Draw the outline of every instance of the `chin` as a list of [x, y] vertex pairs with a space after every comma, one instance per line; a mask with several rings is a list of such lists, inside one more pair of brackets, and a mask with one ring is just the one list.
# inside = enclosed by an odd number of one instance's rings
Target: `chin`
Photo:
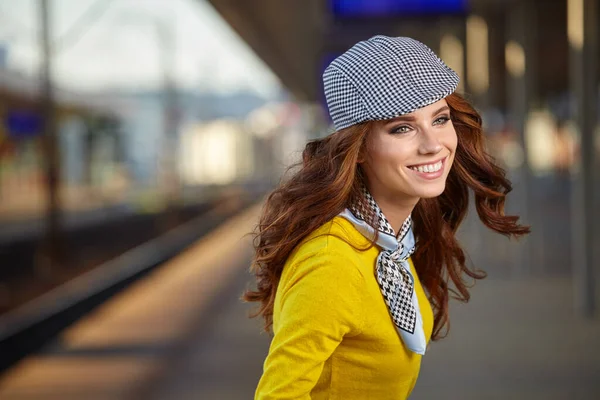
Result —
[[439, 196], [443, 193], [445, 189], [445, 185], [443, 185], [438, 187], [432, 188], [428, 188], [425, 190], [416, 190], [418, 197], [426, 199], [430, 198], [434, 198]]

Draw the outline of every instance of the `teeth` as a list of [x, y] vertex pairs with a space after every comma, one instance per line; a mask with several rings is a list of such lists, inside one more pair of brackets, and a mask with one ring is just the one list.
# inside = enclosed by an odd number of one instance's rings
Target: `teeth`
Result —
[[413, 170], [420, 172], [426, 173], [430, 173], [439, 171], [442, 167], [442, 161], [440, 161], [434, 164], [423, 165], [415, 167], [409, 167]]

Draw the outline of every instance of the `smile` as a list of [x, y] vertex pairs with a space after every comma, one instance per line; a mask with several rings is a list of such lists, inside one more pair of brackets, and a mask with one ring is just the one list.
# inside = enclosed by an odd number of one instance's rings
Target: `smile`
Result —
[[441, 160], [435, 163], [417, 166], [409, 167], [411, 169], [420, 172], [435, 172], [439, 171], [442, 167], [443, 166], [443, 162]]
[[433, 162], [428, 164], [424, 164], [414, 165], [407, 167], [411, 170], [416, 172], [420, 176], [424, 178], [430, 179], [434, 179], [439, 177], [443, 175], [444, 166], [447, 157]]

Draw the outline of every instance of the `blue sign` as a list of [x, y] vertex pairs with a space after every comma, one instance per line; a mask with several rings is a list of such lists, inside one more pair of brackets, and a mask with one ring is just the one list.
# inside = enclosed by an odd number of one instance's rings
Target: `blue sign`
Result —
[[42, 118], [39, 114], [29, 111], [25, 111], [21, 110], [17, 111], [8, 111], [5, 120], [5, 128], [8, 134], [8, 136], [16, 139], [21, 138], [26, 138], [35, 136], [41, 134], [42, 128]]
[[334, 15], [340, 17], [378, 17], [411, 15], [434, 14], [453, 14], [464, 13], [468, 11], [468, 0], [329, 0], [329, 6]]

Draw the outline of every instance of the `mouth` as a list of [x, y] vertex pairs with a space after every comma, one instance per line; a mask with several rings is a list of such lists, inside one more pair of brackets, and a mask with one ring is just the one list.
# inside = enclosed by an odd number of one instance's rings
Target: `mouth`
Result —
[[442, 176], [444, 172], [445, 166], [448, 156], [443, 158], [429, 163], [417, 164], [406, 167], [414, 172], [418, 176], [427, 179], [434, 179], [438, 178]]

